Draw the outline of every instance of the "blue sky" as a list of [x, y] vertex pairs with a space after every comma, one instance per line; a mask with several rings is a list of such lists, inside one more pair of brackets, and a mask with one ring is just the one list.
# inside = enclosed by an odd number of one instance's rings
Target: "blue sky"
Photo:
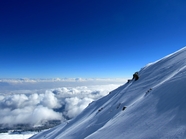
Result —
[[185, 46], [186, 44], [185, 38], [186, 34], [186, 0], [156, 0], [152, 1], [146, 0], [95, 0], [42, 0], [1, 0], [0, 5], [0, 68], [0, 78], [51, 78], [60, 77], [58, 78], [69, 77], [96, 78], [114, 78], [131, 77], [133, 72], [137, 71], [148, 63], [153, 62]]

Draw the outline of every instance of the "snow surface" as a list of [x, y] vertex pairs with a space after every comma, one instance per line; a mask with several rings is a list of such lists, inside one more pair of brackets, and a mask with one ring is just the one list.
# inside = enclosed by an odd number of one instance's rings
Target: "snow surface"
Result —
[[35, 132], [32, 132], [28, 133], [16, 134], [2, 133], [0, 135], [0, 139], [27, 139], [34, 135], [35, 134], [37, 134]]
[[127, 83], [113, 91], [108, 95], [98, 100], [93, 102], [80, 114], [75, 118], [67, 123], [65, 123], [49, 130], [42, 132], [30, 138], [33, 139], [81, 139], [129, 139], [186, 139], [186, 65], [186, 46], [180, 50], [157, 61], [146, 66], [139, 71], [139, 80]]

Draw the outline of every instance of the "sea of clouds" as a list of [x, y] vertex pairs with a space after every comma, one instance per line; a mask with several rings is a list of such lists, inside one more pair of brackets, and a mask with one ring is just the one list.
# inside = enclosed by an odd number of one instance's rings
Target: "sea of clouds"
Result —
[[102, 97], [108, 94], [108, 93], [121, 85], [126, 82], [126, 79], [83, 79], [79, 78], [73, 79], [62, 79], [56, 78], [58, 79], [0, 79], [0, 85], [1, 89], [0, 90], [0, 124], [7, 125], [25, 124], [29, 124], [33, 126], [38, 126], [43, 124], [48, 121], [53, 120], [59, 120], [64, 121], [72, 118], [76, 116], [80, 113], [93, 101], [97, 100]]

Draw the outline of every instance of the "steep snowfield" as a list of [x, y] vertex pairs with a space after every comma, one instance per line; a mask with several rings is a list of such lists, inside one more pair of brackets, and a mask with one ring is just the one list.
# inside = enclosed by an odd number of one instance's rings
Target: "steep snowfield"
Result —
[[91, 139], [171, 139], [186, 139], [186, 46], [180, 50], [157, 61], [148, 65], [140, 70], [139, 73], [140, 78], [136, 81], [132, 81], [123, 85], [97, 101], [91, 103], [82, 113], [72, 120], [67, 123], [64, 123], [52, 129], [40, 133], [32, 137], [32, 139], [39, 139], [37, 138], [46, 139], [84, 139], [82, 138]]

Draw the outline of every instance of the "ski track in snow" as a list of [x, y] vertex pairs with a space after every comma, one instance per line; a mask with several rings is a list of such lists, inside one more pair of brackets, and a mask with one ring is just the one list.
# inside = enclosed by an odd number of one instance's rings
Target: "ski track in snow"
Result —
[[186, 66], [183, 67], [179, 69], [179, 70], [174, 72], [170, 75], [169, 76], [169, 77], [162, 81], [158, 84], [151, 88], [155, 88], [159, 86], [169, 80], [177, 74], [186, 68]]

